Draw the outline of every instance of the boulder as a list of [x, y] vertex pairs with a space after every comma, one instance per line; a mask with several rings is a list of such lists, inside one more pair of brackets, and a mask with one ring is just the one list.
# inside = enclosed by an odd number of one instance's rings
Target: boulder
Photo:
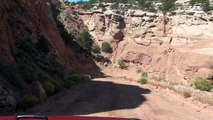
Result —
[[152, 59], [148, 54], [142, 53], [138, 53], [133, 51], [129, 51], [123, 58], [125, 61], [134, 63], [135, 64], [147, 65], [151, 63]]
[[43, 87], [42, 88], [42, 84], [38, 81], [35, 82], [30, 85], [31, 87], [31, 91], [32, 95], [34, 95], [38, 97], [40, 101], [42, 101], [46, 100], [47, 96], [45, 91]]
[[142, 17], [146, 15], [146, 12], [145, 12], [141, 10], [136, 10], [133, 15], [135, 17]]
[[21, 96], [28, 95], [33, 95], [37, 97], [37, 99], [38, 97], [40, 101], [45, 101], [47, 98], [46, 92], [42, 86], [42, 84], [38, 81], [36, 81], [32, 83], [25, 88], [21, 94]]
[[86, 24], [84, 25], [87, 25], [89, 31], [94, 31], [96, 26], [94, 22], [90, 20], [86, 20], [84, 23]]
[[114, 11], [108, 10], [103, 13], [106, 15], [114, 15], [116, 13], [112, 12]]

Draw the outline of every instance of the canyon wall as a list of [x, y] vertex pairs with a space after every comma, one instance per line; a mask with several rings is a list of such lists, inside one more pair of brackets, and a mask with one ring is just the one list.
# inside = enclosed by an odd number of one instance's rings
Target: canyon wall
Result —
[[129, 10], [125, 12], [109, 10], [102, 12], [100, 9], [88, 12], [82, 11], [77, 12], [87, 26], [95, 41], [100, 45], [104, 41], [109, 42], [113, 48], [113, 52], [111, 58], [112, 63], [116, 66], [119, 59], [123, 59], [128, 65], [128, 69], [135, 68], [141, 69], [149, 72], [149, 76], [164, 80], [186, 85], [192, 85], [196, 77], [201, 76], [212, 79], [213, 73], [213, 34], [212, 36], [213, 28], [213, 16], [197, 12], [192, 15], [174, 13], [166, 16], [156, 13], [151, 13], [138, 10]]

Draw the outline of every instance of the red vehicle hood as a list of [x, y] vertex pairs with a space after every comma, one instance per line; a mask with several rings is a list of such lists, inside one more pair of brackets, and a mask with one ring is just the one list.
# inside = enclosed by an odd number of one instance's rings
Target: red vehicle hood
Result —
[[[130, 119], [125, 118], [121, 118], [105, 117], [90, 117], [74, 116], [50, 116], [46, 117], [49, 118], [46, 120], [132, 120]], [[6, 117], [2, 116], [4, 117], [0, 117], [0, 120], [40, 120], [43, 118], [38, 118], [34, 117], [36, 118], [28, 117], [24, 117], [16, 119], [18, 118], [14, 116], [15, 117], [9, 116], [4, 116]]]

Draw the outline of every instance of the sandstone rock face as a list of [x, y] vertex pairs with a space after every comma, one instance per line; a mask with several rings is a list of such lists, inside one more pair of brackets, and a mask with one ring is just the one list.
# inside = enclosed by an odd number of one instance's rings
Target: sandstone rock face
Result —
[[[41, 33], [46, 37], [51, 45], [52, 45], [56, 55], [63, 64], [66, 64], [67, 68], [71, 68], [73, 69], [77, 68], [81, 68], [76, 57], [72, 51], [73, 50], [67, 49], [65, 44], [61, 37], [54, 19], [52, 15], [51, 3], [47, 0], [42, 1], [38, 0], [31, 1], [23, 0], [18, 0], [15, 2], [12, 0], [3, 0], [0, 6], [0, 19], [1, 21], [0, 25], [2, 29], [0, 31], [1, 34], [0, 39], [1, 40], [0, 49], [1, 54], [0, 55], [1, 60], [5, 63], [13, 63], [14, 61], [14, 55], [16, 54], [16, 50], [14, 34], [12, 31], [13, 28], [9, 25], [8, 20], [8, 14], [10, 13], [11, 14], [15, 14], [17, 18], [14, 20], [18, 20], [18, 16], [19, 17], [25, 21], [25, 25], [30, 29], [32, 33], [32, 37], [33, 41], [36, 41], [36, 33], [40, 32]], [[23, 34], [23, 37], [29, 35], [29, 33], [26, 33], [20, 29], [17, 29], [17, 33], [19, 33]], [[12, 11], [14, 12], [12, 13], [9, 12]]]
[[[78, 17], [80, 16], [77, 16], [77, 12], [75, 11], [70, 7], [67, 8], [63, 11], [61, 12], [60, 17], [60, 21], [62, 21], [65, 27], [68, 31], [69, 33], [73, 33], [71, 34], [75, 36], [77, 35], [84, 30], [85, 30], [85, 26], [83, 21], [81, 21], [83, 20]], [[88, 28], [88, 29], [92, 29], [92, 28], [88, 26], [93, 23], [89, 23], [87, 24]]]
[[84, 21], [88, 20], [93, 23], [92, 29], [90, 29], [90, 32], [98, 43], [101, 43], [103, 41], [113, 41], [117, 42], [116, 46], [112, 45], [114, 49], [114, 51], [111, 59], [112, 63], [117, 64], [117, 60], [122, 59], [127, 63], [129, 67], [140, 67], [144, 70], [149, 72], [150, 76], [156, 76], [164, 80], [170, 81], [181, 84], [188, 85], [192, 85], [196, 77], [202, 76], [210, 79], [213, 74], [213, 69], [210, 67], [213, 66], [213, 37], [211, 33], [213, 33], [213, 24], [211, 15], [207, 15], [198, 11], [194, 11], [194, 16], [185, 14], [180, 14], [176, 11], [175, 15], [164, 16], [160, 14], [151, 13], [139, 10], [128, 10], [124, 15], [118, 14], [109, 10], [104, 13], [95, 13], [91, 12], [91, 14], [83, 15], [84, 14], [79, 15]]
[[80, 17], [83, 17], [84, 24], [88, 26], [88, 28], [91, 32], [91, 34], [94, 34], [95, 39], [102, 41], [120, 41], [124, 39], [124, 30], [126, 27], [125, 21], [123, 16], [115, 13], [112, 11], [108, 10], [103, 13], [99, 12], [96, 12], [84, 13], [84, 15], [81, 11]]
[[[0, 9], [0, 28], [1, 26], [0, 32], [1, 36], [0, 37], [0, 62], [10, 65], [18, 66], [16, 60], [15, 62], [15, 57], [17, 53], [17, 50], [20, 46], [16, 44], [18, 40], [19, 41], [30, 40], [34, 43], [38, 42], [38, 37], [40, 33], [48, 40], [52, 47], [52, 51], [56, 60], [63, 64], [65, 68], [63, 74], [67, 73], [71, 70], [76, 70], [81, 71], [85, 73], [94, 69], [98, 69], [90, 57], [86, 56], [82, 56], [86, 53], [81, 51], [75, 52], [71, 46], [66, 45], [60, 34], [55, 20], [52, 13], [56, 14], [52, 10], [53, 7], [50, 0], [1, 0]], [[0, 99], [0, 102], [4, 101], [2, 104], [0, 103], [1, 108], [9, 106], [15, 106], [15, 99], [8, 93], [4, 94], [0, 94], [0, 96], [3, 95], [2, 99]], [[82, 21], [78, 21], [79, 19], [74, 16], [67, 16], [62, 19], [75, 19], [69, 23], [75, 27], [71, 32], [75, 33], [74, 30], [79, 31], [84, 26]], [[36, 82], [34, 87], [35, 91], [31, 90], [29, 94], [34, 94], [42, 100], [46, 98], [45, 93], [40, 84]], [[3, 92], [8, 91], [0, 89], [0, 91]], [[0, 86], [2, 86], [1, 81], [2, 81], [0, 77]], [[81, 61], [83, 59], [88, 58], [83, 62]], [[53, 0], [57, 4], [58, 0]], [[24, 78], [19, 81], [24, 82]], [[17, 93], [21, 91], [13, 91]], [[26, 87], [25, 84], [21, 87]], [[7, 82], [9, 85], [9, 79]], [[18, 86], [12, 86], [15, 88]], [[65, 27], [70, 27], [69, 25]], [[96, 72], [95, 70], [91, 72]], [[11, 83], [14, 81], [10, 81]], [[60, 1], [63, 2], [63, 0]]]

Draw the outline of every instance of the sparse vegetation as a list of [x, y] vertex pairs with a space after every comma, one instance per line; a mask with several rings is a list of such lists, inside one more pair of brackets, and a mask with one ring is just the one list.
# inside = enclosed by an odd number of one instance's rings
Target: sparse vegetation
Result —
[[80, 2], [80, 5], [82, 5], [82, 9], [87, 10], [88, 10], [94, 7], [94, 5], [89, 2]]
[[196, 88], [201, 90], [204, 91], [210, 91], [213, 87], [209, 81], [205, 78], [201, 77], [197, 77], [199, 78], [196, 78], [195, 83], [194, 83]]
[[27, 96], [22, 97], [20, 101], [18, 102], [18, 106], [23, 109], [27, 109], [32, 107], [39, 103], [39, 99], [35, 96], [31, 96], [25, 95]]
[[38, 42], [36, 43], [35, 48], [44, 53], [47, 53], [51, 51], [51, 46], [47, 39], [42, 35], [40, 34], [38, 35], [39, 39], [38, 37]]
[[[166, 36], [166, 26], [167, 22], [165, 16], [166, 16], [168, 12], [174, 11], [176, 7], [175, 8], [175, 4], [176, 0], [161, 0], [162, 4], [159, 9], [162, 11], [164, 17], [163, 18], [163, 36]], [[162, 44], [161, 42], [160, 45]]]
[[182, 93], [182, 94], [184, 98], [188, 98], [192, 96], [192, 93], [190, 91], [186, 90], [185, 89]]
[[66, 77], [64, 84], [65, 82], [65, 87], [68, 88], [72, 87], [71, 86], [79, 83], [82, 82], [90, 81], [91, 80], [91, 76], [85, 74], [81, 74], [73, 73], [75, 74], [71, 74], [67, 76], [67, 79]]
[[127, 67], [124, 61], [125, 60], [118, 60], [118, 64], [120, 69], [125, 69]]
[[97, 45], [93, 45], [92, 50], [92, 52], [96, 54], [100, 54], [101, 52], [101, 50], [99, 46]]
[[143, 71], [141, 75], [141, 79], [138, 81], [142, 84], [146, 84], [148, 81], [148, 73], [144, 71]]
[[113, 52], [112, 51], [112, 48], [108, 42], [103, 42], [101, 48], [102, 52], [109, 53]]
[[159, 81], [158, 77], [154, 76], [153, 75], [151, 79], [157, 81]]
[[87, 50], [91, 51], [91, 50], [93, 43], [92, 37], [88, 31], [84, 31], [80, 33], [79, 36], [79, 44], [84, 48]]
[[45, 90], [47, 95], [49, 96], [54, 94], [55, 90], [55, 85], [52, 83], [48, 81], [45, 81], [42, 86], [43, 86], [43, 87]]
[[142, 77], [139, 82], [142, 84], [146, 84], [147, 82], [147, 78]]
[[49, 80], [46, 82], [52, 83], [53, 84], [55, 89], [54, 90], [54, 94], [59, 92], [59, 90], [60, 92], [63, 87], [63, 84], [61, 80]]
[[189, 2], [191, 6], [194, 6], [196, 4], [200, 4], [204, 12], [208, 12], [213, 9], [211, 5], [210, 6], [210, 1], [208, 0], [190, 0], [190, 2]]
[[[122, 9], [122, 7], [118, 4], [122, 3], [127, 5], [124, 7], [128, 7], [127, 9], [133, 8], [136, 9], [141, 9], [146, 11], [155, 12], [159, 9], [160, 10], [162, 11], [165, 16], [166, 14], [166, 13], [170, 12], [174, 10], [175, 10], [176, 6], [175, 4], [176, 0], [161, 0], [157, 1], [149, 0], [91, 0], [88, 2], [79, 2], [79, 4], [82, 4], [82, 8], [85, 9], [90, 9], [94, 6], [91, 6], [95, 3], [99, 3], [99, 4], [104, 2], [107, 3], [114, 3], [111, 7], [111, 9]], [[210, 3], [210, 0], [190, 0], [189, 2], [191, 6], [194, 6], [196, 4], [200, 4], [204, 12], [208, 13], [209, 11], [213, 9], [213, 8]], [[157, 9], [154, 5], [155, 2], [160, 2], [163, 4], [158, 8]], [[102, 6], [98, 6], [99, 8], [103, 8]]]
[[139, 0], [138, 2], [139, 8], [142, 8], [140, 9], [152, 12], [156, 12], [157, 11], [154, 6], [152, 2], [154, 1], [144, 0]]

